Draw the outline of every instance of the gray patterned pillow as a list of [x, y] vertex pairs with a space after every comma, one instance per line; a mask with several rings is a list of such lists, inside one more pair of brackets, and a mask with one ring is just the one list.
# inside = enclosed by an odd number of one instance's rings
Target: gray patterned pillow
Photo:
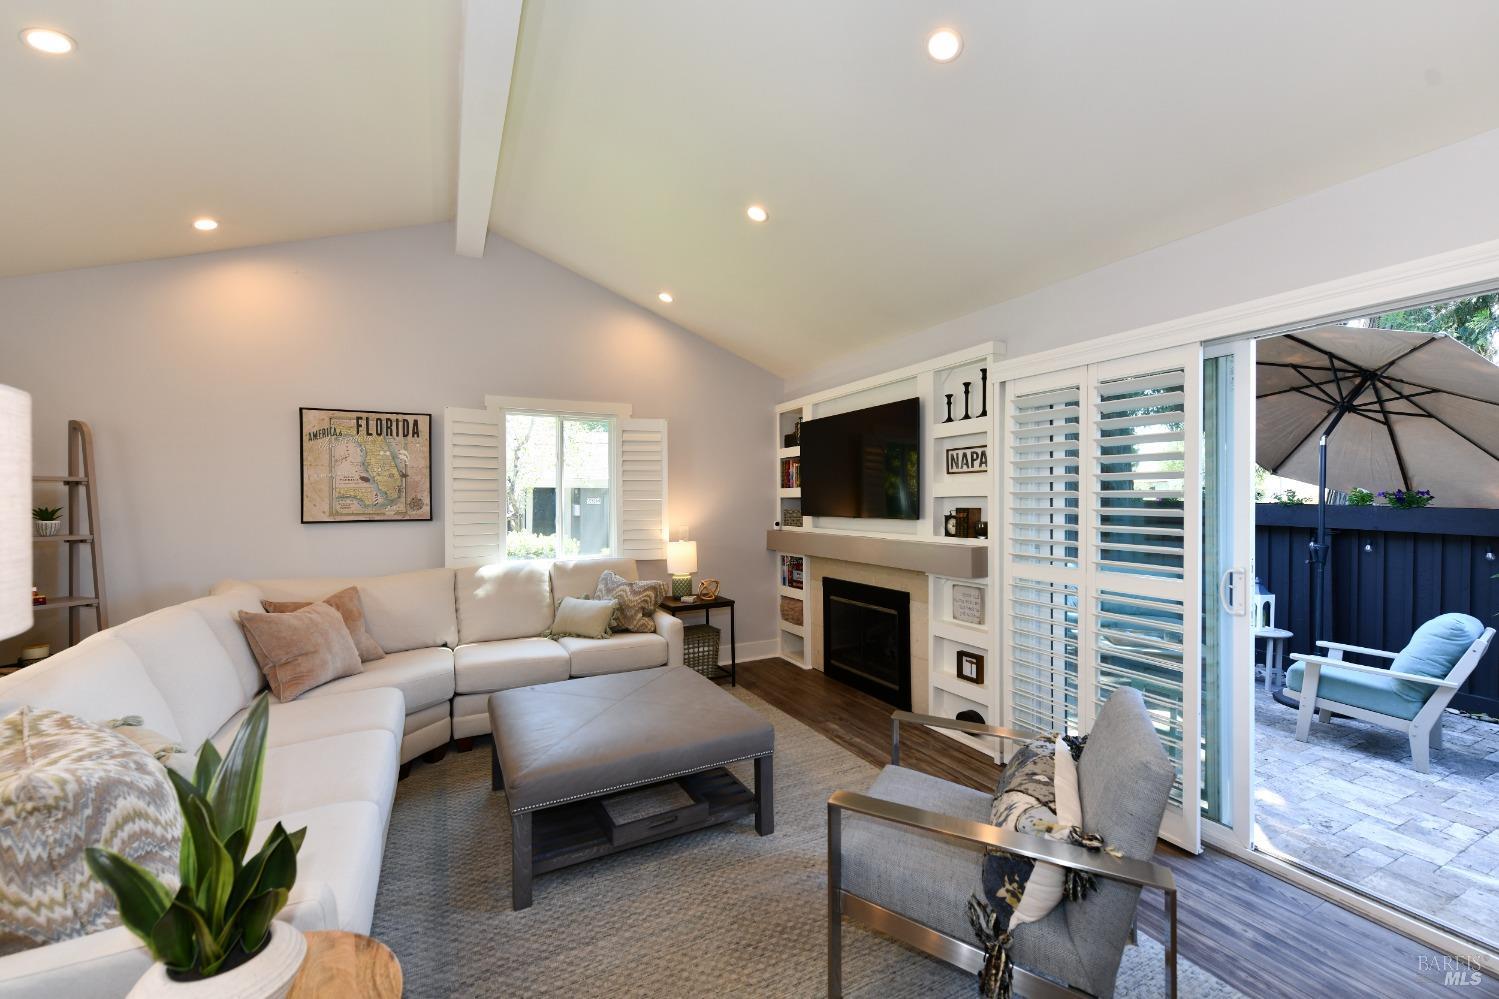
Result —
[[605, 570], [601, 575], [594, 594], [594, 599], [606, 599], [614, 601], [616, 608], [610, 622], [610, 630], [640, 633], [655, 633], [653, 614], [667, 592], [666, 583], [654, 580], [629, 581], [611, 570]]
[[123, 736], [58, 711], [22, 708], [0, 721], [0, 886], [0, 956], [118, 926], [115, 899], [84, 865], [84, 848], [96, 845], [120, 853], [176, 889], [182, 824], [177, 798], [164, 771], [147, 752]]

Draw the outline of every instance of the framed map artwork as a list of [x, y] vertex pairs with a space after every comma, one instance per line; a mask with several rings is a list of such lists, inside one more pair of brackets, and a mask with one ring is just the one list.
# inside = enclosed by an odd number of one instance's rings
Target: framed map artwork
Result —
[[431, 414], [302, 408], [300, 414], [302, 523], [431, 521]]

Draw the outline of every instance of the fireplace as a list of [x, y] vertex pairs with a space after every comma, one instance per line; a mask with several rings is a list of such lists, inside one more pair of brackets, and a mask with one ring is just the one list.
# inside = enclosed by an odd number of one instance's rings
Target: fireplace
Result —
[[823, 668], [826, 675], [863, 691], [899, 709], [910, 710], [911, 701], [910, 595], [906, 592], [826, 577], [822, 581]]

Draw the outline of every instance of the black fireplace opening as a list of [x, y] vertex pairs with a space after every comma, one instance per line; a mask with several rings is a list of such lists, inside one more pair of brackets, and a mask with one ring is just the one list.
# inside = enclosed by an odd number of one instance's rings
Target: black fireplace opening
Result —
[[822, 582], [823, 663], [825, 675], [863, 691], [901, 710], [911, 710], [910, 632], [910, 595], [906, 592], [825, 577]]

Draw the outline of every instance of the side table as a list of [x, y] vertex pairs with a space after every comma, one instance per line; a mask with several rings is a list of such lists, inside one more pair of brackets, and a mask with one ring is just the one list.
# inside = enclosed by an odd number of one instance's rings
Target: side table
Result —
[[1284, 629], [1269, 627], [1259, 627], [1252, 630], [1254, 639], [1265, 641], [1265, 656], [1264, 660], [1265, 678], [1265, 689], [1272, 694], [1283, 687], [1285, 678], [1284, 655], [1287, 640], [1294, 637], [1292, 632]]
[[398, 960], [386, 945], [368, 936], [344, 931], [314, 931], [305, 933], [309, 950], [288, 994], [289, 999], [400, 999], [403, 989], [403, 974]]
[[685, 612], [700, 611], [704, 612], [704, 623], [711, 624], [711, 613], [713, 609], [727, 608], [730, 616], [730, 633], [729, 640], [730, 662], [728, 671], [720, 669], [712, 678], [716, 680], [728, 675], [732, 686], [737, 686], [737, 650], [735, 646], [735, 601], [729, 598], [720, 596], [711, 600], [697, 599], [688, 603], [674, 597], [668, 597], [662, 600], [659, 609], [678, 617]]

